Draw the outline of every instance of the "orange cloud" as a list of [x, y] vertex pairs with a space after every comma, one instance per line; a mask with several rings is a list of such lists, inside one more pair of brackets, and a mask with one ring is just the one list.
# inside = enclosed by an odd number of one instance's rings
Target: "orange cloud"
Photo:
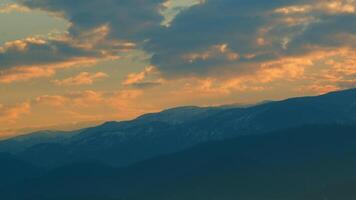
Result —
[[319, 94], [319, 95], [328, 93], [334, 91], [340, 90], [341, 88], [334, 85], [322, 85], [314, 84], [316, 85], [311, 85], [303, 87], [296, 89], [300, 91], [300, 92], [307, 91], [312, 91], [314, 93]]
[[30, 113], [31, 105], [28, 103], [22, 103], [22, 104], [6, 106], [0, 104], [0, 123], [16, 123], [16, 122], [22, 115]]
[[[37, 65], [23, 66], [16, 67], [8, 69], [0, 70], [0, 83], [7, 83], [7, 84], [15, 82], [23, 81], [27, 81], [38, 78], [46, 78], [54, 76], [58, 70], [70, 68], [75, 67], [80, 67], [91, 66], [97, 63], [99, 61], [95, 58], [80, 57], [75, 58], [65, 61], [56, 63], [48, 64]], [[94, 75], [87, 75], [90, 77], [86, 77], [83, 73], [81, 77], [74, 77], [70, 80], [62, 80], [64, 85], [67, 83], [69, 84], [70, 81], [81, 81], [78, 79], [82, 78], [82, 83], [90, 80], [83, 80], [86, 78], [92, 78], [94, 82], [95, 79], [104, 78], [104, 74], [99, 73]], [[60, 80], [54, 82], [57, 83], [62, 83]]]
[[103, 93], [91, 90], [85, 90], [87, 91], [79, 92], [73, 92], [66, 95], [66, 96], [74, 105], [82, 107], [88, 107], [92, 104], [97, 104], [101, 103], [104, 99]]
[[58, 95], [42, 95], [44, 96], [37, 97], [35, 101], [36, 104], [41, 104], [53, 106], [61, 106], [65, 105], [68, 101], [68, 99], [66, 97]]
[[83, 85], [90, 85], [94, 83], [95, 81], [108, 77], [107, 73], [99, 72], [92, 74], [91, 74], [87, 72], [82, 72], [76, 76], [61, 80], [54, 80], [53, 83], [59, 86], [64, 86]]
[[313, 66], [313, 60], [308, 57], [294, 57], [296, 58], [290, 57], [292, 58], [282, 58], [278, 60], [262, 63], [257, 63], [254, 65], [261, 65], [252, 72], [236, 74], [237, 73], [223, 74], [220, 76], [207, 78], [203, 78], [183, 79], [187, 82], [192, 82], [188, 86], [194, 88], [192, 93], [201, 94], [202, 92], [206, 93], [210, 93], [213, 95], [228, 95], [235, 91], [260, 91], [266, 88], [268, 83], [271, 83], [275, 81], [295, 81], [300, 80], [305, 78], [305, 69]]
[[[18, 81], [26, 81], [35, 78], [53, 76], [57, 70], [73, 67], [87, 66], [91, 66], [100, 61], [116, 59], [119, 59], [118, 53], [130, 50], [135, 48], [135, 44], [123, 41], [113, 40], [108, 40], [106, 37], [111, 30], [105, 25], [83, 33], [79, 38], [73, 38], [67, 34], [63, 34], [50, 39], [41, 37], [29, 37], [24, 39], [6, 42], [3, 46], [0, 46], [0, 54], [1, 58], [0, 63], [0, 82], [7, 83]], [[107, 76], [102, 72], [92, 75], [83, 72], [76, 77], [70, 78], [66, 80], [60, 80], [54, 81], [60, 85], [69, 85], [92, 84], [96, 79], [103, 78]]]
[[133, 118], [150, 110], [139, 102], [143, 99], [138, 99], [143, 93], [143, 91], [135, 89], [136, 90], [130, 89], [126, 90], [122, 90], [114, 92], [106, 92], [90, 90], [69, 93], [61, 95], [43, 95], [33, 100], [32, 103], [33, 109], [38, 111], [43, 110], [53, 110], [53, 107], [56, 107], [49, 118], [56, 118], [54, 119], [64, 118], [63, 120], [70, 122], [97, 121], [104, 121], [126, 119]]
[[124, 85], [129, 85], [141, 82], [142, 81], [149, 75], [155, 72], [156, 70], [156, 68], [152, 66], [148, 66], [141, 72], [137, 73], [133, 73], [129, 74], [123, 82]]
[[274, 83], [292, 83], [300, 85], [308, 84], [298, 89], [300, 91], [312, 91], [315, 93], [323, 93], [339, 89], [352, 87], [356, 86], [356, 52], [348, 48], [338, 48], [336, 49], [316, 49], [310, 53], [303, 55], [291, 57], [282, 57], [273, 61], [259, 63], [255, 63], [258, 67], [253, 69], [253, 72], [241, 73], [223, 73], [219, 76], [203, 78], [196, 77], [184, 78], [179, 81], [167, 81], [166, 84], [170, 84], [183, 85], [183, 90], [176, 89], [175, 93], [188, 93], [196, 95], [228, 96], [237, 91], [242, 92], [262, 91], [268, 89], [272, 89]]
[[35, 105], [40, 105], [57, 106], [55, 107], [62, 106], [67, 106], [67, 105], [79, 107], [87, 107], [91, 104], [100, 103], [103, 99], [103, 94], [104, 93], [91, 90], [87, 90], [85, 91], [75, 92], [71, 92], [64, 95], [43, 95], [39, 97], [38, 97], [33, 101]]
[[352, 88], [356, 86], [356, 51], [352, 49], [348, 48], [341, 48], [335, 49], [321, 51], [316, 54], [316, 58], [314, 58], [314, 66], [306, 72], [305, 80], [307, 81], [307, 85], [303, 85], [296, 89], [299, 91], [309, 91], [320, 94], [341, 89]]
[[276, 9], [275, 10], [274, 12], [276, 13], [288, 15], [289, 14], [293, 14], [306, 13], [311, 11], [312, 10], [312, 6], [310, 5], [300, 5], [298, 6], [292, 6], [284, 7]]
[[147, 66], [143, 71], [136, 73], [132, 73], [128, 74], [126, 78], [122, 81], [122, 84], [125, 86], [144, 87], [156, 85], [159, 85], [165, 82], [165, 80], [159, 76], [162, 76], [155, 66]]
[[319, 3], [318, 7], [321, 9], [331, 13], [355, 13], [356, 9], [355, 10], [356, 1], [354, 0], [334, 0], [330, 1], [321, 1], [321, 3]]
[[228, 44], [219, 44], [217, 45], [211, 46], [208, 50], [200, 52], [195, 52], [184, 55], [183, 54], [183, 59], [186, 60], [187, 60], [192, 63], [198, 60], [206, 60], [218, 57], [226, 57], [224, 58], [231, 61], [238, 60], [240, 57], [241, 56], [237, 53], [229, 49]]
[[317, 0], [315, 1], [310, 3], [310, 4], [282, 7], [274, 10], [275, 13], [286, 15], [304, 14], [313, 12], [314, 11], [324, 12], [332, 14], [336, 14], [345, 13], [349, 14], [351, 13], [355, 13], [356, 9], [356, 1], [354, 0]]
[[48, 43], [42, 38], [40, 37], [29, 37], [21, 40], [17, 40], [5, 42], [5, 44], [4, 45], [0, 47], [0, 53], [4, 53], [9, 50], [14, 50], [23, 51], [27, 50], [27, 49], [30, 44], [41, 45]]
[[0, 71], [0, 83], [11, 83], [19, 81], [28, 81], [28, 80], [36, 78], [49, 77], [53, 76], [56, 73], [54, 69], [49, 68], [35, 67], [16, 67], [18, 68], [14, 68], [6, 70]]

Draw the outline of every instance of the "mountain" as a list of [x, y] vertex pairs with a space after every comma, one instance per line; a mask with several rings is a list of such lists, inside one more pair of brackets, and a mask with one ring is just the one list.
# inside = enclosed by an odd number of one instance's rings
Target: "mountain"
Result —
[[31, 164], [25, 162], [10, 154], [6, 153], [0, 153], [0, 188], [6, 185], [30, 179], [39, 176], [43, 171], [39, 168], [36, 167]]
[[28, 148], [39, 144], [48, 143], [63, 143], [70, 138], [76, 134], [84, 130], [85, 129], [81, 130], [68, 132], [62, 131], [43, 131], [35, 132], [30, 134], [22, 135], [12, 138], [6, 140], [0, 141], [0, 152], [10, 152], [14, 153], [22, 151]]
[[306, 126], [271, 132], [267, 134], [242, 136], [234, 139], [204, 143], [177, 153], [157, 157], [125, 167], [111, 167], [101, 163], [95, 162], [72, 164], [55, 169], [37, 178], [0, 189], [0, 197], [5, 199], [28, 200], [82, 200], [86, 199], [99, 200], [152, 200], [179, 200], [183, 199], [192, 200], [231, 200], [235, 199], [254, 200], [347, 200], [356, 198], [354, 187], [356, 183], [356, 145], [356, 125], [322, 125]]
[[[211, 107], [207, 108], [193, 107], [184, 107], [171, 109], [158, 113], [144, 115], [132, 121], [114, 122], [109, 122], [99, 126], [83, 130], [65, 139], [51, 140], [46, 140], [28, 145], [24, 145], [25, 148], [20, 151], [8, 150], [4, 152], [13, 153], [21, 159], [36, 165], [51, 168], [76, 162], [100, 162], [115, 166], [124, 166], [160, 155], [181, 151], [200, 143], [219, 140], [247, 135], [261, 134], [311, 124], [352, 124], [356, 122], [356, 88], [313, 97], [304, 97], [260, 104], [255, 106], [239, 107]], [[9, 141], [0, 142], [0, 150], [3, 143]]]
[[191, 121], [203, 119], [216, 113], [224, 109], [222, 108], [224, 107], [207, 107], [205, 108], [193, 106], [189, 106], [185, 107], [181, 107], [169, 109], [163, 111], [159, 113], [154, 113], [146, 114], [141, 116], [136, 119], [137, 121], [148, 122], [158, 122], [156, 121], [164, 122], [170, 124], [180, 124], [185, 123]]

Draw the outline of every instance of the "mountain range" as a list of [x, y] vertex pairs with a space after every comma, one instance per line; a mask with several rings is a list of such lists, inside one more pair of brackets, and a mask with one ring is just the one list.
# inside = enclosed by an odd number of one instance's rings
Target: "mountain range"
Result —
[[293, 98], [281, 101], [271, 102], [249, 107], [210, 107], [206, 108], [194, 107], [184, 107], [171, 109], [156, 113], [143, 115], [132, 121], [114, 122], [108, 122], [100, 126], [72, 132], [42, 132], [14, 138], [0, 142], [0, 151], [11, 153], [33, 164], [48, 167], [56, 167], [78, 161], [98, 161], [116, 166], [123, 166], [164, 154], [177, 152], [201, 143], [211, 141], [237, 137], [244, 135], [261, 134], [268, 132], [311, 124], [351, 124], [356, 122], [356, 89], [352, 89], [314, 97]]
[[356, 185], [356, 145], [356, 88], [318, 96], [294, 98], [281, 101], [269, 102], [252, 106], [190, 107], [174, 108], [157, 113], [147, 114], [130, 121], [116, 122], [108, 122], [99, 126], [71, 132], [39, 132], [0, 141], [0, 160], [1, 166], [0, 197], [10, 200], [55, 200], [59, 199], [74, 200], [87, 199], [104, 200], [135, 199], [195, 199], [228, 200], [237, 199], [250, 200], [345, 199], [353, 199], [356, 195], [352, 188]]

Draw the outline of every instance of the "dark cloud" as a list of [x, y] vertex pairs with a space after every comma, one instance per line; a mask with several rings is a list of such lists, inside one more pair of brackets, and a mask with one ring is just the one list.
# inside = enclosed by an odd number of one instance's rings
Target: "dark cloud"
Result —
[[[356, 2], [342, 1], [337, 1], [336, 7], [328, 6], [333, 1], [305, 0], [207, 0], [202, 3], [183, 10], [178, 14], [168, 27], [161, 26], [163, 17], [160, 13], [164, 0], [43, 0], [18, 0], [24, 5], [34, 9], [41, 9], [64, 16], [71, 24], [69, 34], [74, 39], [82, 37], [84, 33], [89, 32], [101, 26], [106, 26], [110, 28], [105, 40], [116, 40], [133, 42], [152, 56], [151, 64], [155, 65], [164, 76], [168, 77], [194, 75], [206, 76], [219, 73], [244, 73], [256, 71], [261, 62], [275, 60], [282, 57], [304, 54], [313, 50], [310, 46], [319, 48], [330, 47], [338, 47], [349, 45], [351, 38], [355, 38], [355, 13], [352, 9]], [[117, 49], [113, 50], [113, 46], [107, 45], [99, 46], [101, 50], [105, 49], [110, 54], [118, 53]], [[63, 59], [70, 54], [79, 54], [83, 52], [68, 48], [63, 56]], [[48, 60], [56, 59], [56, 57], [49, 55]], [[285, 8], [280, 13], [275, 11], [281, 8]]]
[[111, 28], [111, 36], [117, 38], [128, 40], [142, 40], [147, 39], [147, 34], [154, 32], [160, 28], [160, 24], [164, 17], [159, 12], [164, 1], [165, 0], [90, 0], [92, 1], [84, 0], [24, 0], [20, 0], [21, 3], [33, 9], [40, 9], [50, 11], [56, 13], [61, 14], [73, 24], [70, 29], [70, 33], [76, 36], [80, 35], [83, 31], [87, 31], [107, 23]]
[[[276, 57], [282, 49], [280, 44], [274, 44], [272, 52], [270, 46], [260, 46], [256, 43], [260, 33], [260, 29], [269, 24], [271, 19], [266, 15], [278, 7], [286, 6], [297, 1], [286, 1], [239, 0], [210, 0], [205, 3], [195, 6], [179, 14], [168, 28], [153, 36], [150, 41], [145, 47], [146, 50], [153, 53], [152, 64], [154, 64], [166, 74], [203, 74], [210, 71], [213, 68], [235, 65], [242, 62], [251, 62], [246, 58], [250, 55], [255, 54], [254, 60]], [[199, 59], [192, 62], [184, 58], [186, 54], [203, 52], [215, 45], [227, 44], [230, 50], [240, 55], [240, 59], [222, 59], [222, 57], [214, 57], [207, 59]], [[300, 4], [304, 1], [298, 1]]]
[[356, 43], [355, 39], [350, 38], [350, 36], [356, 37], [356, 26], [354, 25], [356, 22], [356, 13], [351, 14], [327, 15], [321, 16], [320, 21], [310, 26], [298, 37], [293, 40], [290, 45], [292, 51], [298, 50], [300, 52], [306, 49], [302, 47], [308, 45], [310, 46], [315, 45], [327, 48], [333, 47], [344, 46], [348, 46], [356, 49]]

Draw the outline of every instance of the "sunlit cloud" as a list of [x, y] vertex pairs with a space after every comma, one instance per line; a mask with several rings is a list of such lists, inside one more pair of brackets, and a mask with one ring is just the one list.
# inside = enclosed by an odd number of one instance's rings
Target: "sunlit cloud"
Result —
[[208, 50], [200, 52], [188, 53], [190, 54], [183, 55], [183, 58], [187, 60], [192, 63], [198, 60], [218, 59], [219, 58], [228, 60], [233, 61], [238, 60], [240, 56], [238, 53], [232, 51], [228, 48], [228, 44], [218, 44], [220, 45], [215, 45], [211, 46]]
[[[45, 95], [38, 97], [32, 101], [33, 107], [46, 106], [52, 107], [56, 107], [62, 112], [82, 113], [83, 115], [88, 112], [92, 114], [96, 113], [95, 116], [101, 116], [95, 120], [108, 120], [114, 116], [120, 118], [133, 117], [140, 113], [142, 114], [143, 110], [139, 112], [135, 105], [136, 100], [141, 96], [143, 92], [141, 90], [129, 89], [112, 92], [107, 92], [91, 90], [88, 90], [76, 92], [70, 92], [63, 95]], [[75, 121], [81, 119], [71, 118]], [[111, 110], [110, 114], [107, 113], [107, 110]], [[134, 113], [129, 115], [128, 113]]]
[[331, 13], [355, 13], [356, 1], [352, 0], [334, 0], [330, 1], [325, 1], [318, 4], [319, 8], [321, 8], [321, 9]]
[[76, 76], [67, 78], [62, 80], [54, 80], [53, 83], [59, 86], [64, 86], [83, 85], [92, 85], [95, 81], [100, 80], [104, 78], [107, 78], [108, 76], [106, 73], [100, 72], [95, 73], [91, 74], [87, 72], [82, 72]]
[[192, 6], [201, 4], [205, 3], [205, 0], [167, 0], [161, 4], [161, 5], [160, 13], [164, 16], [164, 20], [161, 23], [161, 25], [168, 27], [172, 24], [171, 23], [178, 14], [186, 9], [190, 8]]
[[72, 44], [70, 40], [59, 38], [55, 40], [48, 41], [41, 38], [32, 37], [21, 40], [11, 41], [4, 44], [4, 46], [0, 47], [0, 69], [7, 69], [17, 67], [31, 67], [36, 66], [65, 65], [69, 66], [69, 63], [81, 60], [89, 60], [98, 59], [102, 56], [101, 52], [93, 51], [87, 51]]
[[28, 103], [20, 103], [22, 104], [12, 105], [4, 105], [0, 104], [0, 123], [16, 123], [17, 120], [24, 115], [30, 113], [31, 105]]
[[46, 78], [51, 77], [55, 74], [55, 70], [50, 68], [32, 67], [20, 67], [16, 68], [13, 68], [8, 70], [4, 70], [0, 71], [0, 83], [5, 83], [7, 84], [15, 82], [23, 81], [27, 81], [36, 78]]
[[315, 53], [309, 59], [312, 61], [313, 65], [306, 70], [303, 77], [304, 83], [300, 83], [300, 87], [296, 88], [297, 91], [303, 92], [307, 91], [312, 92], [317, 94], [321, 94], [326, 93], [332, 91], [356, 87], [356, 51], [352, 49], [348, 48], [340, 48], [336, 49], [325, 49]]
[[12, 4], [7, 4], [3, 6], [0, 6], [0, 14], [3, 13], [20, 12], [30, 12], [30, 9], [27, 7], [23, 6], [19, 4], [11, 3]]
[[122, 83], [125, 86], [129, 86], [139, 88], [145, 88], [149, 87], [156, 86], [163, 84], [165, 81], [161, 76], [160, 72], [158, 71], [156, 67], [152, 66], [147, 66], [143, 71], [136, 73], [131, 73], [126, 76]]
[[307, 13], [311, 11], [313, 7], [310, 5], [299, 5], [297, 6], [290, 6], [278, 8], [274, 10], [275, 13], [286, 14], [284, 15], [295, 14], [302, 14]]

